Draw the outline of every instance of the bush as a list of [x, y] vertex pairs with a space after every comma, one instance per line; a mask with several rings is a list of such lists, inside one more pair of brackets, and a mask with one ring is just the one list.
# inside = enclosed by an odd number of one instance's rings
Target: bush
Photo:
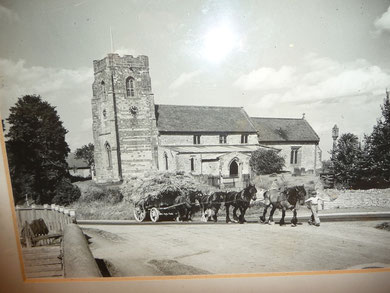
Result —
[[277, 152], [273, 150], [268, 150], [260, 149], [253, 152], [249, 162], [252, 169], [257, 175], [265, 175], [275, 173], [282, 171], [282, 170], [285, 165], [285, 161], [283, 157], [279, 156]]
[[73, 185], [70, 181], [71, 180], [63, 178], [60, 182], [56, 188], [55, 195], [52, 200], [52, 203], [60, 205], [68, 205], [75, 201], [76, 201], [80, 198], [81, 194], [81, 193], [78, 187]]

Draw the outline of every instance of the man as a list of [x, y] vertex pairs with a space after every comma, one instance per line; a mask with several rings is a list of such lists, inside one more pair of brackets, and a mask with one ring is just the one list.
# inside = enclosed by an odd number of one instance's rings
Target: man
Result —
[[310, 208], [312, 213], [311, 218], [308, 222], [310, 226], [311, 225], [313, 224], [318, 227], [320, 226], [320, 220], [318, 216], [318, 206], [319, 202], [317, 201], [321, 200], [324, 201], [324, 199], [320, 197], [319, 196], [317, 192], [318, 191], [312, 191], [311, 194], [312, 196], [304, 202], [309, 202], [309, 208]]

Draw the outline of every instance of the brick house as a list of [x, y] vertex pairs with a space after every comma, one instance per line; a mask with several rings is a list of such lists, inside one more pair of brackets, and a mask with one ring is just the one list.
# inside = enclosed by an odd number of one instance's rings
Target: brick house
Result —
[[290, 170], [297, 166], [314, 171], [318, 165], [317, 156], [307, 160], [311, 149], [317, 151], [319, 138], [304, 119], [296, 124], [309, 126], [300, 128], [304, 132], [309, 129], [316, 135], [316, 140], [290, 140], [303, 136], [296, 133], [297, 127], [288, 128], [288, 124], [280, 125], [281, 129], [287, 129], [288, 135], [284, 141], [268, 135], [274, 130], [260, 122], [262, 118], [250, 118], [242, 107], [185, 106], [171, 105], [155, 105], [151, 86], [148, 57], [144, 56], [135, 57], [127, 55], [122, 57], [117, 54], [109, 54], [105, 59], [94, 61], [94, 76], [92, 105], [95, 166], [96, 175], [95, 180], [99, 183], [119, 181], [137, 176], [142, 176], [145, 171], [152, 170], [189, 172], [195, 175], [205, 175], [218, 178], [220, 183], [240, 185], [243, 178], [248, 178], [250, 173], [249, 161], [251, 152], [259, 148], [279, 149], [284, 156], [288, 148], [297, 149], [296, 162], [286, 168]]

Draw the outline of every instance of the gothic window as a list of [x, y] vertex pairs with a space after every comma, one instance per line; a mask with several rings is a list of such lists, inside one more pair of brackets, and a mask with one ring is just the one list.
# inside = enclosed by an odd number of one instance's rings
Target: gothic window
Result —
[[290, 160], [290, 164], [296, 164], [298, 163], [298, 159], [299, 147], [292, 147], [291, 150]]
[[227, 135], [220, 135], [219, 138], [219, 143], [222, 144], [226, 144], [227, 142]]
[[168, 170], [169, 167], [168, 162], [168, 157], [166, 153], [164, 153], [165, 165], [166, 170]]
[[247, 143], [248, 143], [248, 134], [242, 134], [241, 137], [241, 142], [242, 144]]
[[200, 135], [194, 135], [193, 138], [193, 144], [200, 144]]
[[191, 171], [194, 171], [195, 170], [194, 166], [195, 168], [194, 163], [194, 158], [192, 158], [190, 159], [191, 167]]
[[132, 77], [128, 77], [126, 80], [126, 93], [128, 97], [133, 97], [135, 93], [134, 88], [134, 78]]
[[105, 145], [106, 154], [107, 156], [108, 168], [111, 168], [112, 166], [112, 159], [111, 148], [108, 142]]
[[100, 86], [101, 84], [101, 90], [103, 97], [103, 99], [106, 99], [106, 87], [104, 81], [101, 81]]
[[238, 165], [236, 160], [233, 160], [230, 165], [229, 169], [230, 169], [229, 171], [230, 177], [237, 177], [238, 175]]

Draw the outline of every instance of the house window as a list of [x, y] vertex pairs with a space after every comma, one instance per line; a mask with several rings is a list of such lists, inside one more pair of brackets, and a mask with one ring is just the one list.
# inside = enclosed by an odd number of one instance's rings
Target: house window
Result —
[[241, 143], [248, 143], [248, 135], [246, 134], [242, 134], [241, 137]]
[[108, 166], [108, 168], [112, 168], [112, 159], [111, 148], [108, 142], [107, 144], [106, 142], [105, 146], [107, 158]]
[[229, 171], [230, 177], [237, 177], [238, 175], [238, 165], [236, 161], [237, 160], [235, 160], [231, 162], [229, 169], [230, 169]]
[[167, 171], [169, 167], [168, 162], [168, 157], [166, 153], [164, 155], [165, 163], [165, 167]]
[[127, 96], [133, 97], [135, 92], [134, 89], [134, 78], [130, 77], [128, 77], [126, 81], [126, 92]]
[[191, 167], [191, 171], [194, 171], [195, 170], [194, 166], [195, 168], [194, 163], [194, 158], [192, 158], [190, 159]]
[[290, 164], [297, 164], [298, 162], [298, 154], [299, 148], [297, 147], [292, 147], [291, 150], [290, 160]]
[[193, 144], [200, 144], [200, 135], [194, 135], [193, 138]]
[[220, 135], [219, 138], [219, 143], [222, 144], [226, 144], [227, 142], [227, 135]]

